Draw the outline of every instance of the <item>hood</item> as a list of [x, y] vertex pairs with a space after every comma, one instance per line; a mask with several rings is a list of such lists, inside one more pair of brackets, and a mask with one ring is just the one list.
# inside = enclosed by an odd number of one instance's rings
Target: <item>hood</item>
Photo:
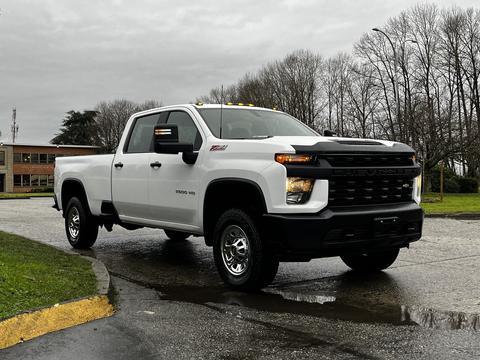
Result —
[[391, 147], [396, 143], [391, 141], [368, 139], [337, 137], [313, 136], [276, 136], [274, 137], [268, 138], [262, 141], [269, 143], [276, 144], [296, 145], [305, 146], [310, 146], [314, 145], [318, 143], [332, 143], [334, 144], [340, 142], [353, 142], [367, 144], [378, 143], [385, 146]]
[[266, 139], [264, 141], [271, 144], [286, 145], [290, 145], [298, 153], [373, 153], [404, 153], [415, 154], [414, 150], [409, 146], [401, 143], [383, 140], [335, 137], [313, 136], [296, 136], [292, 137], [286, 136], [279, 136]]

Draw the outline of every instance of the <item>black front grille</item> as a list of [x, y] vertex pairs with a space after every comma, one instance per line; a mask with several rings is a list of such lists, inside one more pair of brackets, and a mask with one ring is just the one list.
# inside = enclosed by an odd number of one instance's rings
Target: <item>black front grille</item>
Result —
[[379, 167], [390, 166], [394, 167], [403, 166], [410, 166], [415, 165], [411, 154], [380, 154], [328, 154], [321, 157], [327, 160], [332, 167]]
[[380, 204], [404, 202], [412, 201], [413, 179], [404, 178], [380, 177], [370, 178], [352, 177], [346, 178], [333, 178], [329, 180], [329, 206], [346, 206], [353, 205]]

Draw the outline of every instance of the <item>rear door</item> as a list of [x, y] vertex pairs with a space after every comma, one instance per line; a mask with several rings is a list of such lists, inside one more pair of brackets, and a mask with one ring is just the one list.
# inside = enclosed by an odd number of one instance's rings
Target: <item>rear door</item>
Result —
[[113, 201], [121, 219], [127, 221], [129, 220], [139, 222], [143, 220], [150, 220], [151, 216], [148, 184], [151, 169], [150, 164], [150, 160], [153, 150], [153, 137], [154, 127], [163, 120], [167, 113], [156, 113], [136, 118], [132, 124], [124, 148], [117, 152], [112, 169], [112, 193]]

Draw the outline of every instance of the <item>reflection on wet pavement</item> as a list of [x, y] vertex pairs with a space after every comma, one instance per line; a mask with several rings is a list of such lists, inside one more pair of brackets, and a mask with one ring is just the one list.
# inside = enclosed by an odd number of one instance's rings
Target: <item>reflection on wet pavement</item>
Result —
[[437, 311], [437, 310], [423, 308], [415, 306], [402, 306], [402, 313], [406, 319], [408, 318], [414, 322], [425, 327], [430, 328], [452, 330], [463, 329], [476, 330], [480, 330], [480, 316], [477, 314], [468, 314], [460, 312]]
[[277, 294], [281, 296], [285, 299], [299, 302], [314, 303], [320, 304], [331, 303], [336, 302], [336, 297], [332, 296], [317, 294], [304, 294], [291, 291], [283, 291], [273, 288], [268, 288], [263, 291], [272, 294]]

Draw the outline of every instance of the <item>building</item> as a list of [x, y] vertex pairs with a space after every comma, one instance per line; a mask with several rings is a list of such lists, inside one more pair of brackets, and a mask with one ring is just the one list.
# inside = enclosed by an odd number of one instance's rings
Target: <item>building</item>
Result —
[[98, 147], [93, 146], [69, 145], [36, 145], [24, 144], [0, 143], [0, 192], [30, 192], [36, 189], [49, 188], [53, 187], [54, 181], [54, 165], [56, 157], [67, 156], [89, 155], [97, 153]]

